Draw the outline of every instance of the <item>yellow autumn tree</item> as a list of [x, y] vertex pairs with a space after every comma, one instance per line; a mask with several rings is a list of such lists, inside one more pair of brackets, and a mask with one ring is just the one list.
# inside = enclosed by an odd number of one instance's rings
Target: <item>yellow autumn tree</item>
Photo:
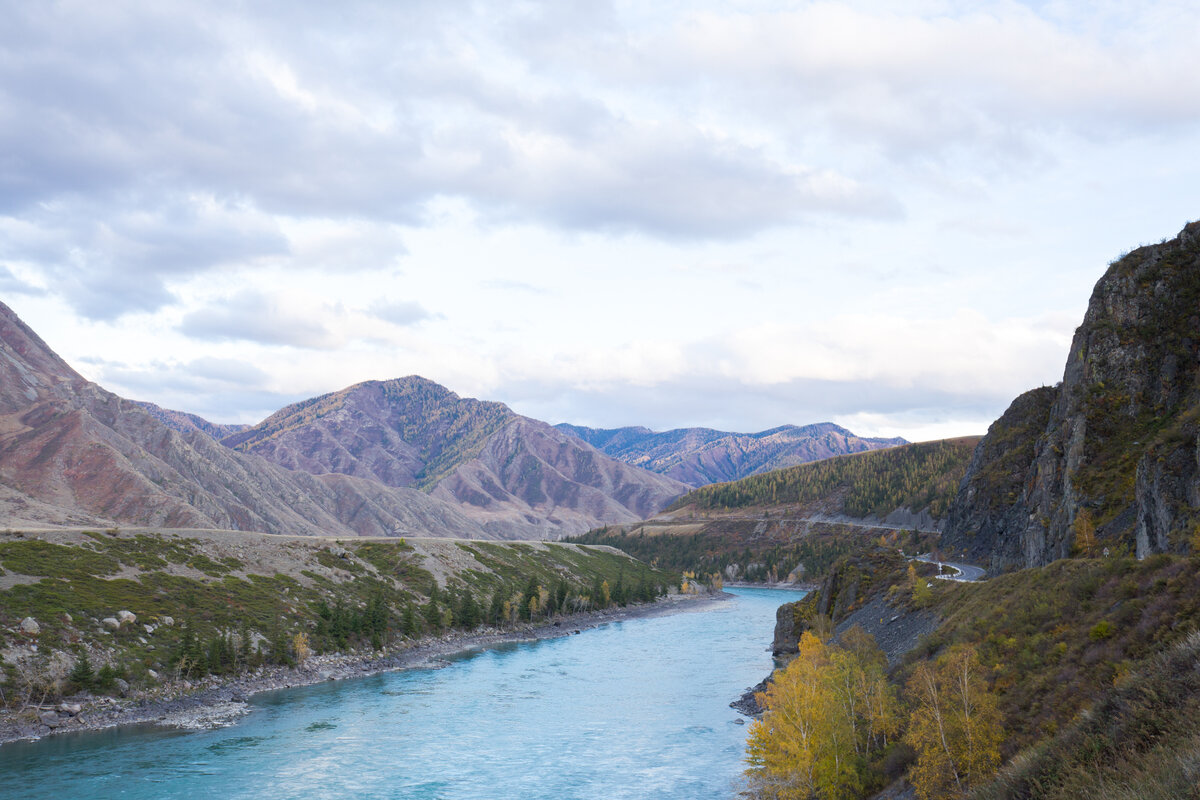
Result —
[[899, 732], [901, 722], [899, 702], [894, 688], [887, 680], [887, 658], [878, 646], [875, 638], [860, 626], [854, 625], [840, 636], [840, 647], [845, 654], [843, 672], [840, 676], [844, 705], [856, 722], [856, 741], [860, 743], [859, 750], [867, 759], [886, 748]]
[[994, 697], [987, 688], [976, 651], [966, 646], [957, 646], [939, 658], [935, 664], [924, 662], [917, 667], [907, 684], [907, 691], [912, 707], [906, 740], [916, 753], [918, 759], [908, 775], [922, 800], [959, 796], [969, 787], [994, 774], [999, 765], [1002, 736], [1001, 720]]
[[913, 562], [909, 562], [907, 573], [909, 582], [912, 592], [912, 597], [914, 604], [917, 608], [924, 608], [932, 601], [932, 591], [926, 578], [918, 575], [915, 566]]
[[296, 633], [292, 640], [292, 644], [297, 663], [303, 663], [309, 656], [311, 652], [307, 633], [303, 632]]
[[895, 697], [885, 677], [886, 661], [872, 638], [859, 628], [844, 633], [840, 645], [830, 646], [810, 630], [802, 634], [796, 659], [774, 676], [768, 691], [758, 697], [767, 712], [751, 726], [748, 739], [747, 776], [753, 797], [783, 800], [816, 797], [837, 800], [859, 797], [865, 788], [867, 759], [895, 735], [899, 723]]
[[749, 777], [756, 796], [773, 800], [800, 800], [813, 796], [817, 788], [817, 765], [821, 758], [822, 738], [825, 719], [832, 704], [830, 688], [822, 673], [829, 668], [828, 647], [818, 638], [806, 630], [801, 637], [798, 656], [783, 670], [776, 674], [767, 691], [758, 697], [766, 711], [750, 728], [746, 760], [750, 765]]

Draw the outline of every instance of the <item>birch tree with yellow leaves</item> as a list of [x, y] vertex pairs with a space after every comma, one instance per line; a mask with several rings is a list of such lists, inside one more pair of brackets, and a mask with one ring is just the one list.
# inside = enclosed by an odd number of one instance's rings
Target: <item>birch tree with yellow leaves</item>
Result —
[[908, 776], [923, 800], [959, 796], [969, 787], [993, 775], [999, 766], [1002, 737], [1001, 719], [995, 699], [986, 686], [977, 654], [969, 647], [957, 646], [939, 658], [935, 665], [925, 661], [917, 667], [907, 684], [907, 693], [913, 705], [906, 739], [918, 756]]
[[748, 739], [747, 774], [751, 796], [776, 800], [800, 800], [817, 797], [838, 800], [859, 796], [864, 788], [867, 760], [898, 728], [897, 702], [884, 673], [885, 660], [871, 637], [860, 630], [843, 635], [843, 646], [830, 646], [809, 630], [801, 636], [797, 657], [784, 669], [776, 673], [768, 690], [758, 696], [767, 712], [751, 726]]

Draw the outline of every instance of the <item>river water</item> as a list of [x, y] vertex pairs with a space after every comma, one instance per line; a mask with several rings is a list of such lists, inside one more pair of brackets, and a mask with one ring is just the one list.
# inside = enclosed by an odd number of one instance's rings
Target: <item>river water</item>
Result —
[[442, 669], [411, 670], [254, 696], [252, 713], [232, 726], [212, 731], [180, 732], [145, 726], [14, 743], [0, 747], [0, 798], [197, 798], [215, 800], [295, 798], [463, 800], [731, 798], [742, 770], [746, 727], [728, 703], [768, 674], [775, 609], [802, 593], [767, 589], [732, 589], [736, 599], [666, 616], [618, 622], [558, 639], [508, 645], [464, 654]]

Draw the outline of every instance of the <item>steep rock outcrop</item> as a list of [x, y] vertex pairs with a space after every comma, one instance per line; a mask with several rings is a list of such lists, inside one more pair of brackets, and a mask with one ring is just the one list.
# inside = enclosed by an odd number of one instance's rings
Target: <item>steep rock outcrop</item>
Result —
[[[1200, 223], [1193, 222], [1171, 241], [1139, 248], [1113, 263], [1094, 289], [1085, 318], [1075, 334], [1061, 385], [1020, 397], [979, 445], [951, 512], [943, 545], [982, 560], [998, 569], [1041, 565], [1074, 552], [1095, 552], [1106, 547], [1143, 555], [1193, 549], [1200, 517]], [[1045, 425], [1037, 424], [1045, 407]]]

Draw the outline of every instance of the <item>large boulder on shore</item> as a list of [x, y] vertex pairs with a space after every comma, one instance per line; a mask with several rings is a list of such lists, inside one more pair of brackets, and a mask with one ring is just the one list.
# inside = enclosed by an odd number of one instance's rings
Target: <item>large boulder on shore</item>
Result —
[[800, 601], [783, 604], [777, 609], [773, 643], [772, 648], [773, 655], [777, 657], [794, 655], [798, 650], [799, 641], [804, 631], [808, 629], [809, 625], [800, 612]]

